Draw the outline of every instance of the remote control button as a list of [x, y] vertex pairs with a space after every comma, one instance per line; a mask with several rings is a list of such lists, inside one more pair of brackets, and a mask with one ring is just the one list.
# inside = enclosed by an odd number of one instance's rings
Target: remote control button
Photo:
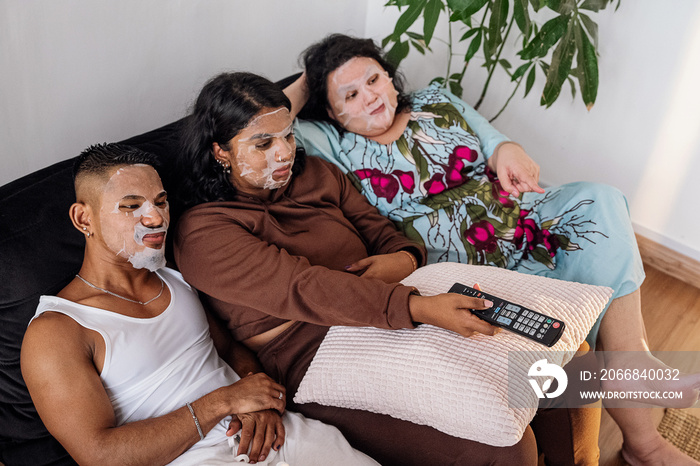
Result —
[[535, 333], [535, 329], [530, 329], [529, 333], [532, 337]]
[[553, 321], [550, 319], [548, 319], [546, 320], [547, 324], [551, 323]]
[[553, 328], [559, 328], [560, 326], [559, 322], [554, 322], [552, 325]]
[[518, 322], [522, 322], [524, 318], [521, 314], [517, 319]]
[[511, 319], [506, 318], [501, 316], [502, 317], [498, 317], [497, 322], [498, 322], [505, 325], [510, 325], [511, 321], [512, 323]]
[[542, 315], [540, 315], [538, 319], [539, 322], [543, 322], [544, 320], [544, 316]]
[[538, 322], [537, 322], [533, 324], [533, 327], [537, 329], [538, 328], [542, 325]]
[[520, 307], [513, 304], [507, 304], [506, 307], [506, 309], [518, 312], [521, 308]]

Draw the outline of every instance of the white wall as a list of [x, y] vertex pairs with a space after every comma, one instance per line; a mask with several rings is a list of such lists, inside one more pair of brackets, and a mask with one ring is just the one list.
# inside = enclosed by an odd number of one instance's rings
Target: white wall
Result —
[[[695, 0], [676, 0], [663, 7], [651, 0], [622, 1], [619, 11], [606, 10], [595, 16], [600, 36], [600, 85], [596, 106], [588, 113], [578, 96], [573, 103], [566, 84], [558, 101], [548, 110], [539, 106], [539, 97], [544, 81], [541, 77], [525, 101], [520, 90], [508, 108], [494, 123], [499, 130], [523, 145], [542, 167], [541, 178], [545, 184], [552, 185], [578, 180], [598, 181], [616, 186], [627, 195], [636, 232], [700, 261], [700, 215], [696, 200], [700, 197], [700, 53], [700, 3]], [[433, 56], [426, 58], [413, 51], [402, 67], [413, 89], [425, 85], [432, 77], [445, 74], [446, 48], [435, 42]], [[384, 9], [382, 0], [369, 0], [367, 35], [378, 40], [389, 34], [398, 15], [395, 8]], [[502, 74], [499, 79], [494, 79], [488, 96], [480, 110], [487, 117], [494, 116], [512, 89]], [[481, 63], [473, 62], [468, 69], [464, 99], [472, 104], [476, 102], [484, 81]], [[447, 37], [445, 22], [441, 23], [440, 37]]]
[[[124, 139], [182, 117], [206, 79], [221, 71], [230, 69], [255, 71], [276, 80], [298, 69], [296, 56], [308, 45], [330, 32], [343, 32], [380, 39], [391, 31], [399, 12], [383, 8], [384, 0], [258, 0], [188, 0], [0, 0], [0, 185], [52, 163], [72, 157], [92, 143]], [[661, 8], [653, 0], [626, 0], [617, 12], [605, 11], [596, 17], [600, 30], [600, 88], [596, 106], [588, 113], [580, 102], [564, 96], [547, 111], [538, 106], [538, 88], [525, 100], [517, 96], [494, 126], [523, 145], [542, 166], [542, 181], [551, 185], [576, 180], [601, 181], [618, 187], [627, 195], [637, 232], [700, 261], [700, 218], [695, 207], [700, 176], [700, 60], [700, 4], [695, 0], [673, 0], [673, 7]], [[424, 57], [414, 52], [403, 67], [413, 89], [420, 87], [444, 71], [445, 51], [435, 42], [435, 55]], [[511, 88], [497, 78], [481, 111], [488, 116], [493, 115]], [[471, 64], [464, 99], [474, 104], [483, 81], [478, 62]]]
[[366, 4], [352, 0], [315, 1], [311, 0], [205, 0], [0, 0], [0, 185], [53, 163], [76, 155], [90, 144], [124, 139], [183, 117], [203, 83], [218, 72], [231, 69], [253, 71], [275, 80], [297, 71], [297, 56], [309, 44], [330, 32], [364, 33]]

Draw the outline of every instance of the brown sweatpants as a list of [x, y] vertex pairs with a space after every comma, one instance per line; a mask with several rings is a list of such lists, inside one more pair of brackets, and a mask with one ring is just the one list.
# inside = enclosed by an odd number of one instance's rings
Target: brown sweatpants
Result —
[[291, 402], [303, 377], [329, 328], [306, 323], [297, 322], [259, 351], [258, 356], [266, 372], [287, 387], [288, 409], [299, 412], [310, 418], [317, 419], [337, 427], [345, 436], [352, 446], [369, 455], [384, 466], [433, 465], [437, 466], [460, 465], [511, 465], [524, 466], [537, 464], [538, 451], [544, 454], [547, 465], [597, 465], [599, 456], [598, 441], [600, 410], [595, 408], [540, 408], [519, 442], [511, 447], [496, 447], [448, 435], [428, 426], [420, 425], [381, 414], [365, 411], [325, 406], [313, 403], [296, 405]]

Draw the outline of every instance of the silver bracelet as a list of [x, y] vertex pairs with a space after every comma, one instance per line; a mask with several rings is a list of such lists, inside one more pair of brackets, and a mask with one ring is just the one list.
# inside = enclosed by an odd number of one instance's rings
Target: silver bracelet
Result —
[[202, 430], [199, 422], [190, 403], [186, 401], [186, 405], [188, 408], [194, 421], [201, 440], [203, 440], [205, 437]]

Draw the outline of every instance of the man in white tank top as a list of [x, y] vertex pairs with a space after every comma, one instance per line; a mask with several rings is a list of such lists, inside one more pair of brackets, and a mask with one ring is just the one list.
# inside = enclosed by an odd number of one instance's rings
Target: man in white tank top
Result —
[[337, 429], [285, 410], [285, 388], [258, 370], [257, 364], [241, 346], [215, 347], [209, 331], [208, 321], [196, 293], [176, 271], [165, 268], [164, 252], [169, 216], [167, 197], [150, 155], [128, 146], [110, 144], [91, 147], [80, 156], [74, 171], [77, 202], [70, 207], [71, 222], [86, 236], [85, 257], [79, 273], [56, 297], [43, 296], [23, 341], [21, 360], [23, 376], [38, 412], [46, 426], [76, 461], [82, 464], [178, 464], [215, 465], [245, 462], [269, 465], [376, 465], [369, 457], [351, 448]]

